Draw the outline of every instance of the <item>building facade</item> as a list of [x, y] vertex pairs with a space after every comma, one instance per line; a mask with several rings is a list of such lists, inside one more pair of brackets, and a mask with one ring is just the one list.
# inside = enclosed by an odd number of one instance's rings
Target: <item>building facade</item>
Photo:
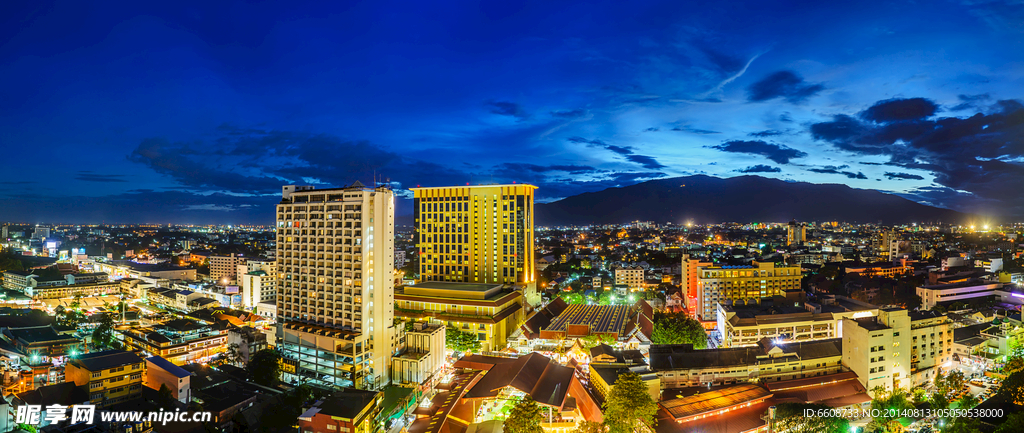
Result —
[[891, 308], [880, 310], [878, 316], [871, 318], [843, 319], [841, 323], [843, 337], [843, 364], [856, 373], [861, 383], [873, 397], [876, 386], [890, 391], [897, 387], [909, 389], [912, 382], [911, 372], [913, 347], [912, 340], [911, 320], [907, 310]]
[[238, 265], [238, 284], [242, 297], [242, 306], [246, 309], [252, 310], [260, 302], [276, 303], [277, 285], [278, 275], [276, 262], [248, 260], [245, 265]]
[[247, 259], [241, 255], [231, 254], [228, 256], [209, 256], [210, 278], [221, 284], [235, 284], [238, 273], [238, 265], [246, 265]]
[[801, 290], [801, 266], [778, 266], [774, 263], [754, 262], [753, 266], [711, 266], [699, 268], [697, 283], [700, 309], [699, 313], [703, 321], [717, 321], [717, 303], [731, 304], [736, 303], [759, 303], [761, 299], [785, 295], [786, 291]]
[[627, 287], [631, 291], [643, 291], [645, 282], [644, 273], [644, 269], [640, 267], [621, 267], [614, 270], [615, 281], [614, 285]]
[[66, 377], [68, 382], [74, 382], [77, 386], [86, 388], [89, 393], [90, 402], [100, 408], [104, 408], [131, 400], [141, 396], [146, 365], [143, 359], [134, 353], [118, 350], [109, 350], [81, 355], [66, 364]]
[[706, 267], [710, 267], [714, 263], [707, 261], [708, 262], [693, 258], [688, 254], [682, 254], [682, 261], [681, 275], [682, 283], [683, 301], [687, 311], [693, 318], [698, 319], [703, 311], [699, 301], [702, 297], [699, 293], [700, 269]]
[[909, 312], [911, 320], [911, 360], [912, 382], [913, 386], [922, 385], [933, 380], [936, 376], [937, 371], [953, 359], [953, 342], [952, 323], [947, 316], [929, 312]]
[[787, 246], [797, 245], [798, 246], [803, 245], [806, 241], [806, 225], [803, 223], [799, 223], [794, 220], [788, 223], [787, 228]]
[[278, 318], [283, 322], [278, 341], [286, 363], [290, 363], [298, 377], [308, 378], [330, 386], [376, 387], [387, 383], [394, 338], [394, 195], [391, 189], [384, 187], [369, 188], [357, 182], [349, 187], [317, 190], [311, 187], [284, 186], [281, 203], [277, 206]]
[[524, 286], [528, 304], [533, 305], [539, 302], [536, 284], [534, 249], [534, 196], [535, 186], [524, 184], [494, 185], [412, 188], [414, 196], [414, 222], [416, 229], [414, 240], [419, 256], [419, 281], [435, 281], [492, 284], [520, 284]]
[[412, 385], [419, 385], [438, 372], [444, 366], [445, 358], [445, 335], [446, 327], [442, 324], [417, 322], [413, 324], [413, 329], [405, 332], [405, 347], [401, 353], [392, 358], [392, 381], [396, 383], [404, 383]]
[[497, 351], [505, 347], [508, 338], [522, 322], [524, 317], [523, 293], [516, 286], [439, 282], [422, 282], [415, 285], [403, 287], [395, 293], [395, 315], [400, 318], [422, 320], [445, 324], [448, 327], [477, 335], [482, 351]]

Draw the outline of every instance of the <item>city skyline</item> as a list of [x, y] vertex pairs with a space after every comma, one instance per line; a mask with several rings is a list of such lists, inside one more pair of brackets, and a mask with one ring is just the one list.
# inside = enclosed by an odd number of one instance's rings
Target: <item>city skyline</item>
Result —
[[747, 174], [892, 192], [919, 202], [957, 210], [1015, 217], [1024, 215], [1024, 196], [1013, 187], [1024, 180], [1024, 106], [1021, 102], [1020, 9], [1003, 2], [861, 5], [807, 4], [546, 4], [503, 2], [499, 5], [444, 4], [308, 6], [242, 5], [198, 6], [180, 11], [137, 5], [99, 9], [61, 5], [4, 6], [0, 75], [4, 78], [0, 141], [9, 161], [0, 179], [6, 197], [0, 220], [99, 223], [143, 222], [269, 224], [281, 185], [342, 186], [376, 177], [393, 182], [399, 216], [410, 216], [412, 187], [517, 182], [537, 185], [537, 203], [652, 179], [698, 174], [729, 177]]

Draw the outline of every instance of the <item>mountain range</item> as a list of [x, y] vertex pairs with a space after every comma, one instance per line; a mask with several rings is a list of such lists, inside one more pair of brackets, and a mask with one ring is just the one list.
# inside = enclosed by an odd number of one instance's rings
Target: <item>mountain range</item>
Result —
[[535, 204], [535, 225], [552, 226], [626, 223], [633, 221], [651, 221], [660, 223], [783, 222], [795, 219], [799, 221], [830, 221], [892, 224], [917, 223], [960, 223], [972, 219], [972, 215], [948, 209], [924, 205], [899, 196], [874, 190], [858, 189], [839, 184], [818, 184], [786, 181], [750, 175], [729, 178], [696, 175], [653, 180], [633, 185], [580, 194], [552, 202]]

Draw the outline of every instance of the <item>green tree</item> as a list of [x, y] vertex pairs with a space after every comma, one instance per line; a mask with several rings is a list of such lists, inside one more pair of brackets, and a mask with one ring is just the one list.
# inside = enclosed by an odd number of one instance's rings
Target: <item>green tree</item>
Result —
[[573, 433], [605, 433], [607, 430], [605, 426], [601, 423], [594, 421], [583, 421], [578, 423], [576, 427], [573, 431]]
[[946, 393], [955, 393], [961, 391], [966, 385], [966, 379], [963, 373], [957, 369], [945, 376], [943, 383]]
[[979, 419], [972, 417], [957, 417], [945, 428], [941, 431], [944, 433], [981, 433]]
[[38, 431], [36, 427], [28, 424], [22, 423], [20, 423], [16, 425], [15, 430], [20, 430], [18, 429], [31, 433], [37, 433], [37, 430]]
[[1024, 403], [1024, 371], [1020, 371], [1009, 375], [1002, 383], [999, 392], [1006, 400], [1019, 404]]
[[476, 352], [481, 350], [481, 344], [476, 334], [469, 332], [464, 332], [456, 328], [448, 327], [446, 330], [446, 347], [457, 352]]
[[682, 313], [656, 313], [654, 319], [654, 324], [651, 339], [653, 344], [692, 344], [695, 349], [705, 349], [707, 346], [707, 335], [703, 326], [696, 320]]
[[829, 406], [817, 404], [793, 403], [777, 403], [776, 422], [777, 431], [783, 431], [793, 433], [847, 433], [849, 429], [849, 421], [841, 417], [805, 417], [804, 411], [808, 409], [815, 410], [831, 410]]
[[930, 400], [931, 404], [931, 409], [935, 410], [947, 409], [950, 403], [946, 394], [939, 392], [934, 392], [932, 395]]
[[175, 400], [172, 393], [169, 388], [165, 384], [161, 384], [160, 388], [158, 391], [158, 406], [163, 408], [166, 410], [173, 410], [175, 406], [174, 401]]
[[918, 404], [926, 402], [928, 399], [927, 394], [924, 388], [920, 386], [912, 388], [912, 398], [914, 403]]
[[653, 427], [656, 423], [655, 417], [658, 410], [657, 403], [653, 400], [648, 392], [648, 387], [638, 373], [628, 372], [619, 376], [609, 393], [608, 397], [604, 404], [604, 414], [605, 424], [608, 428], [608, 433], [637, 433]]
[[113, 330], [115, 325], [112, 315], [104, 313], [101, 318], [99, 324], [92, 334], [92, 342], [94, 347], [99, 348], [109, 348], [113, 346], [114, 340]]
[[1005, 364], [1003, 369], [1004, 373], [1008, 375], [1014, 373], [1024, 370], [1024, 357], [1015, 356], [1009, 359]]
[[979, 404], [979, 399], [969, 392], [962, 397], [958, 400], [960, 409], [969, 409], [973, 408]]
[[252, 355], [247, 368], [249, 379], [258, 384], [266, 386], [272, 386], [279, 380], [281, 373], [281, 356], [277, 351], [270, 349], [263, 349]]
[[235, 343], [230, 343], [227, 348], [226, 357], [227, 361], [234, 365], [244, 364], [244, 358], [243, 354], [240, 350], [239, 344]]
[[[908, 399], [906, 390], [897, 387], [890, 391], [880, 386], [873, 388], [874, 397], [871, 402], [872, 414], [879, 414], [867, 425], [883, 433], [898, 433], [902, 432], [902, 426], [898, 421], [898, 416], [893, 415], [905, 409], [911, 409], [914, 407]], [[865, 429], [869, 431], [872, 429]]]
[[1024, 412], [1018, 412], [1010, 415], [1004, 422], [997, 426], [993, 433], [1015, 433], [1024, 432]]
[[540, 423], [544, 420], [540, 408], [536, 402], [528, 395], [516, 403], [512, 409], [508, 417], [503, 424], [504, 432], [509, 433], [543, 433]]

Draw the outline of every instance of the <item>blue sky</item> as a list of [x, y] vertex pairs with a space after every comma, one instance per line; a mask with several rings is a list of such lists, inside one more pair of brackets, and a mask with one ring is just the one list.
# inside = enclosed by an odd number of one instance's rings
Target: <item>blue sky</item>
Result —
[[917, 201], [969, 212], [1024, 216], [1024, 94], [1024, 6], [1013, 1], [859, 2], [510, 2], [342, 2], [332, 5], [296, 2], [206, 2], [171, 6], [29, 2], [0, 5], [0, 146], [5, 164], [0, 174], [0, 220], [42, 222], [270, 223], [280, 185], [293, 183], [336, 186], [381, 175], [397, 187], [514, 181], [536, 183], [541, 201], [658, 178], [698, 174], [726, 177], [747, 174], [894, 192]]

